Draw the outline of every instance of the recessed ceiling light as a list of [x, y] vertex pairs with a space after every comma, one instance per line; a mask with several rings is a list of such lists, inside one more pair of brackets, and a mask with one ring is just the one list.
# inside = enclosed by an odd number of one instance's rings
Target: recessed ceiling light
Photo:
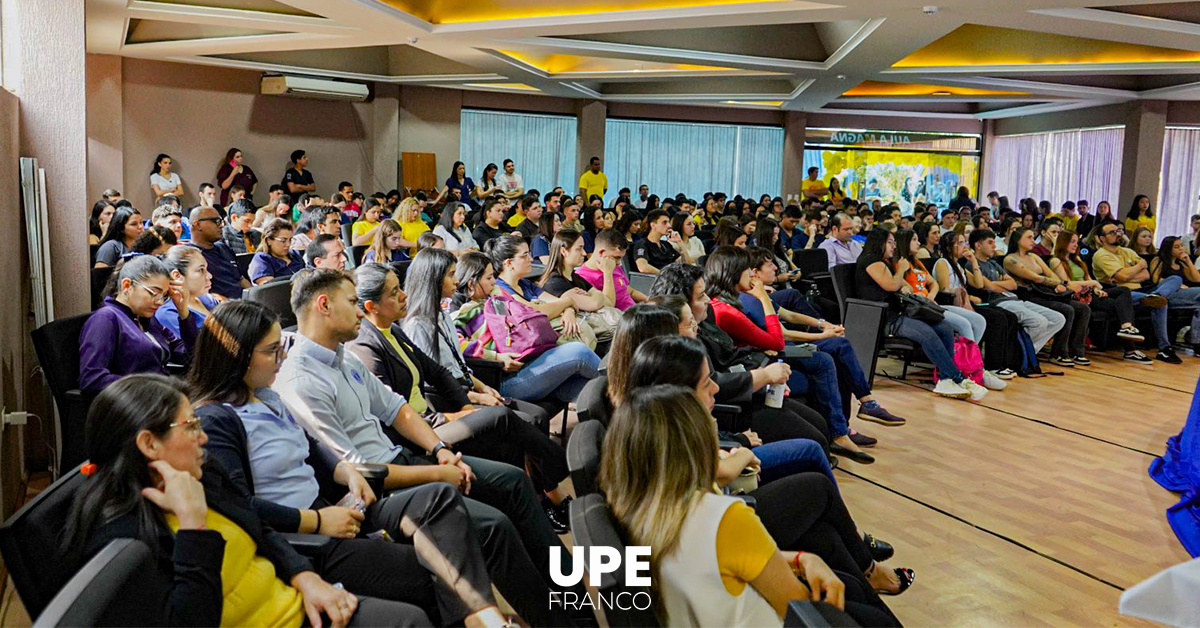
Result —
[[848, 77], [844, 74], [839, 74], [835, 77], [840, 80], [844, 80]]
[[950, 96], [953, 94], [949, 91], [935, 91], [931, 93], [934, 96]]

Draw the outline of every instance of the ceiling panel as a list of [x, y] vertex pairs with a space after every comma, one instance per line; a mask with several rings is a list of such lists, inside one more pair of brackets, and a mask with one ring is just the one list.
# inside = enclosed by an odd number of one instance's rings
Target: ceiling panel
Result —
[[1126, 5], [1098, 7], [1099, 9], [1133, 15], [1177, 21], [1196, 24], [1200, 24], [1200, 2], [1173, 2], [1173, 3]]
[[844, 96], [994, 96], [1028, 95], [1028, 92], [986, 89], [966, 87], [886, 82], [882, 81], [868, 80], [845, 92]]
[[818, 35], [816, 24], [802, 23], [798, 24], [778, 24], [742, 27], [686, 28], [663, 30], [622, 32], [563, 36], [570, 39], [683, 49], [818, 62], [825, 60], [831, 52], [825, 48]]
[[633, 11], [745, 4], [767, 2], [790, 2], [794, 0], [545, 0], [395, 0], [373, 0], [383, 2], [410, 14], [432, 23], [443, 24], [525, 18], [533, 18], [587, 14], [599, 14], [623, 11]]
[[197, 24], [141, 19], [130, 19], [128, 32], [125, 43], [132, 44], [171, 41], [182, 41], [223, 37], [235, 37], [275, 33], [280, 31], [244, 28], [222, 25]]
[[297, 16], [319, 17], [317, 15], [275, 0], [156, 0], [164, 4], [187, 6], [236, 9]]

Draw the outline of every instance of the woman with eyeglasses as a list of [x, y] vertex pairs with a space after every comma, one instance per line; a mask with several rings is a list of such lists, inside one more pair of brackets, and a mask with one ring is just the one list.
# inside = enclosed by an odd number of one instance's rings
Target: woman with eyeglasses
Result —
[[[105, 297], [102, 305], [87, 320], [80, 335], [80, 388], [87, 393], [97, 393], [122, 376], [133, 373], [165, 373], [168, 363], [187, 364], [197, 333], [196, 326], [189, 322], [191, 295], [184, 281], [172, 281], [171, 268], [156, 257], [144, 255], [125, 260], [117, 274], [116, 296]], [[176, 336], [154, 316], [166, 300], [171, 300], [177, 311], [181, 336]]]
[[254, 508], [218, 462], [207, 461], [203, 447], [208, 440], [177, 380], [158, 375], [140, 374], [118, 380], [97, 397], [89, 412], [86, 438], [89, 463], [84, 468], [86, 479], [76, 495], [65, 522], [63, 555], [85, 560], [118, 538], [135, 539], [148, 545], [155, 560], [146, 577], [150, 585], [140, 592], [145, 625], [262, 626], [433, 626], [429, 618], [418, 606], [360, 597], [318, 576], [311, 560], [297, 553], [283, 538], [257, 515]]
[[258, 250], [252, 258], [248, 271], [249, 278], [257, 286], [281, 278], [289, 277], [304, 268], [305, 264], [301, 252], [290, 249], [294, 227], [289, 221], [282, 219], [274, 219], [266, 224]]

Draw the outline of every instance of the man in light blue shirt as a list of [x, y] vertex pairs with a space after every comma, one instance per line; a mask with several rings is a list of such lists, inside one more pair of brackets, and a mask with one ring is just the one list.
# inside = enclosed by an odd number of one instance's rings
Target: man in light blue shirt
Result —
[[849, 215], [842, 213], [837, 213], [830, 222], [830, 234], [818, 247], [827, 251], [829, 268], [839, 264], [855, 263], [862, 250], [862, 245], [853, 239], [853, 221]]
[[[351, 276], [331, 269], [303, 269], [292, 280], [291, 305], [298, 319], [298, 333], [274, 385], [296, 420], [314, 437], [347, 461], [383, 463], [389, 467], [384, 487], [394, 489], [433, 482], [447, 482], [462, 489], [467, 510], [478, 529], [489, 571], [502, 594], [530, 625], [568, 625], [576, 623], [576, 612], [546, 608], [549, 590], [587, 595], [582, 585], [566, 588], [551, 585], [549, 565], [550, 547], [563, 547], [538, 502], [532, 484], [524, 472], [514, 466], [455, 453], [441, 441], [427, 422], [399, 395], [380, 382], [343, 343], [357, 338], [362, 316]], [[429, 453], [421, 453], [393, 443], [383, 428], [389, 424], [405, 442]], [[519, 538], [521, 542], [486, 542], [497, 535]], [[585, 608], [580, 616], [596, 621]]]

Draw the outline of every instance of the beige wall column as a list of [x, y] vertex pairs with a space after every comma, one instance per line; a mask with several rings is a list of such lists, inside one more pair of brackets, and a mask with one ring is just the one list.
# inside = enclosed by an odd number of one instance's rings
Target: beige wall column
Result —
[[1135, 196], [1142, 193], [1148, 196], [1152, 207], [1158, 208], [1158, 192], [1166, 123], [1167, 101], [1135, 101], [1129, 104], [1126, 114], [1119, 205], [1113, 208], [1120, 218], [1124, 218]]
[[379, 188], [385, 191], [398, 188], [399, 184], [399, 161], [400, 157], [399, 142], [399, 114], [400, 90], [399, 85], [387, 83], [376, 83], [372, 111], [373, 118], [371, 143], [373, 160], [372, 169], [376, 180], [369, 185], [365, 181], [357, 184], [362, 190]]
[[122, 110], [122, 58], [116, 55], [86, 54], [86, 65], [87, 106], [86, 110], [87, 132], [87, 197], [89, 204], [100, 198], [106, 188], [116, 188], [122, 192], [124, 149]]
[[[21, 102], [20, 129], [20, 150], [22, 156], [36, 157], [46, 172], [53, 298], [56, 318], [88, 311], [90, 290], [89, 256], [87, 242], [88, 223], [86, 106], [84, 0], [53, 0], [18, 2], [16, 28], [5, 28], [5, 35], [20, 38], [15, 50], [19, 57], [15, 64], [20, 74], [11, 82]], [[23, 232], [24, 218], [10, 226]]]
[[800, 199], [800, 188], [801, 182], [805, 175], [803, 171], [803, 153], [806, 133], [807, 117], [806, 112], [796, 111], [785, 111], [783, 124], [784, 132], [782, 163], [782, 188], [781, 195], [787, 203], [798, 203]]
[[451, 165], [459, 159], [461, 127], [462, 91], [456, 90], [409, 86], [401, 87], [399, 106], [399, 152], [414, 152], [435, 153], [436, 157], [438, 189], [442, 187], [446, 178], [450, 176]]
[[[572, 195], [578, 193], [578, 177], [587, 168], [591, 157], [597, 156], [604, 160], [605, 136], [605, 130], [607, 115], [607, 104], [601, 101], [578, 101], [576, 105], [577, 121], [577, 153], [576, 168], [573, 178], [575, 182], [575, 189], [567, 191]], [[615, 195], [615, 190], [610, 190], [610, 194]]]

